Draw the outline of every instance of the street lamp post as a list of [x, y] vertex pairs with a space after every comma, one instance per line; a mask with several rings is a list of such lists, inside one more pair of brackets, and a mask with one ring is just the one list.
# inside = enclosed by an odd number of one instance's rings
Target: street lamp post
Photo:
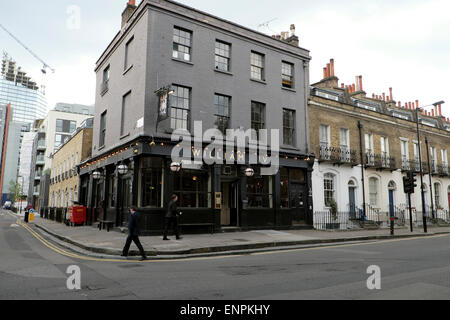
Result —
[[430, 191], [430, 195], [431, 209], [433, 221], [435, 218], [434, 201], [433, 197], [433, 193], [432, 174], [432, 169], [430, 163], [429, 148], [429, 144], [428, 137], [425, 137], [425, 141], [427, 150], [427, 159], [428, 165], [429, 179]]
[[20, 201], [20, 208], [19, 215], [21, 215], [22, 211], [22, 202], [23, 190], [24, 178], [23, 176], [19, 176], [20, 179], [21, 177], [22, 182], [21, 186]]
[[419, 123], [419, 110], [422, 110], [418, 108], [416, 110], [416, 121], [417, 127], [418, 143], [419, 163], [420, 174], [421, 182], [421, 192], [423, 220], [424, 232], [427, 233], [426, 209], [425, 204], [424, 186], [423, 177], [422, 159], [421, 156], [421, 141]]

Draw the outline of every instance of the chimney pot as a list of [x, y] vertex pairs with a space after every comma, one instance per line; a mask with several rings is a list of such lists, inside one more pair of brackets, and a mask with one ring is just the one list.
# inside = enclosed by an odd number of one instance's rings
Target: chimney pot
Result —
[[330, 59], [330, 74], [333, 78], [335, 75], [335, 70], [334, 59]]
[[327, 77], [331, 77], [331, 66], [329, 62], [327, 65]]
[[359, 86], [361, 91], [363, 91], [363, 89], [362, 76], [359, 76]]
[[389, 87], [390, 95], [390, 100], [393, 100], [393, 91], [392, 86], [390, 89]]

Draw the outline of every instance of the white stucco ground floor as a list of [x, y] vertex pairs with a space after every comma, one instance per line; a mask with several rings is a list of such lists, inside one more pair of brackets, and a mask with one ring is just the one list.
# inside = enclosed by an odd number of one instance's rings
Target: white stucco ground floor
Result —
[[[313, 198], [315, 217], [315, 225], [324, 215], [329, 214], [333, 201], [336, 205], [341, 219], [358, 215], [366, 209], [366, 219], [383, 223], [387, 223], [392, 213], [396, 216], [401, 215], [402, 219], [409, 221], [408, 196], [404, 193], [403, 178], [407, 173], [399, 169], [394, 171], [388, 170], [377, 170], [373, 168], [367, 168], [361, 169], [361, 165], [356, 166], [346, 165], [337, 165], [316, 161], [312, 176]], [[431, 176], [431, 191], [430, 187], [430, 175], [426, 174], [424, 178], [426, 215], [444, 220], [449, 220], [450, 202], [450, 176]], [[420, 185], [420, 175], [417, 175], [417, 187], [412, 195], [411, 200], [413, 211], [413, 221], [420, 226], [422, 219], [422, 203]], [[353, 223], [347, 223], [340, 228], [353, 228]], [[363, 194], [363, 180], [364, 182], [364, 197]]]

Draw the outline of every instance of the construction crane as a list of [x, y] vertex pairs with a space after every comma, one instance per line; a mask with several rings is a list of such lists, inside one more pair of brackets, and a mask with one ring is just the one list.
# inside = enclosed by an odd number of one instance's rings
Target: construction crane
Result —
[[43, 64], [43, 68], [41, 70], [42, 73], [45, 74], [48, 72], [46, 70], [48, 69], [52, 71], [52, 73], [55, 73], [55, 69], [52, 68], [46, 63], [30, 49], [15, 36], [9, 31], [1, 24], [0, 23], [0, 28], [1, 28], [15, 40], [23, 47], [33, 56]]

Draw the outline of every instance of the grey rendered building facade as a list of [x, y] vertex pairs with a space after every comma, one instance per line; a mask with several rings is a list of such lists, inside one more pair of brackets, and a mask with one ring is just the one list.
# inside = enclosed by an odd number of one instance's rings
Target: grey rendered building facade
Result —
[[[87, 192], [85, 203], [93, 212], [92, 216], [101, 215], [121, 225], [126, 221], [125, 209], [132, 204], [141, 208], [145, 214], [145, 230], [157, 229], [162, 225], [164, 206], [173, 192], [180, 195], [180, 206], [186, 208], [185, 224], [212, 221], [217, 228], [229, 226], [242, 228], [303, 226], [312, 223], [311, 172], [314, 161], [310, 155], [307, 101], [309, 86], [309, 51], [298, 47], [298, 38], [294, 35], [284, 41], [257, 32], [172, 1], [143, 0], [137, 8], [130, 2], [125, 10], [122, 28], [97, 62], [97, 84], [92, 158], [81, 165], [82, 184]], [[185, 168], [175, 174], [170, 171], [172, 143], [170, 134], [175, 128], [183, 127], [193, 132], [194, 121], [202, 121], [203, 131], [225, 123], [228, 129], [249, 129], [253, 128], [280, 129], [280, 172], [274, 176], [260, 176], [260, 168], [254, 167], [256, 175], [247, 178], [242, 172], [250, 166], [204, 165], [200, 168]], [[169, 97], [168, 118], [158, 122], [159, 96], [155, 93], [162, 88], [171, 88], [175, 93]], [[119, 174], [117, 167], [125, 163], [129, 169], [125, 175]], [[222, 198], [221, 205], [217, 207], [213, 198], [218, 192]], [[93, 179], [93, 172], [100, 173], [100, 179]]]

